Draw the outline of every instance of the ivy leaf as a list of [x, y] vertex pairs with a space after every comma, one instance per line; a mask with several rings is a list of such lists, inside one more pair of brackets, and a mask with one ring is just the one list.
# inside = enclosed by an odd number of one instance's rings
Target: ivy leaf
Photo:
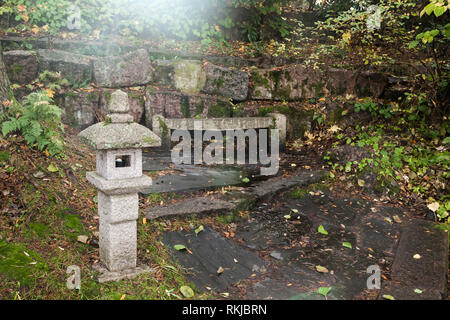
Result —
[[327, 268], [319, 265], [317, 266], [316, 267], [316, 271], [320, 273], [328, 273], [329, 271]]
[[326, 235], [328, 235], [328, 233], [323, 226], [324, 225], [320, 225], [318, 228], [318, 232], [321, 234]]
[[443, 7], [439, 6], [440, 7], [436, 7], [434, 10], [434, 14], [437, 18], [438, 17], [445, 13], [446, 9], [447, 8]]
[[328, 294], [332, 289], [332, 287], [321, 287], [319, 288], [318, 289], [318, 293], [326, 298]]
[[247, 183], [251, 182], [250, 181], [249, 178], [244, 178], [243, 177], [242, 182]]
[[50, 172], [54, 173], [59, 171], [59, 168], [55, 165], [52, 163], [48, 166], [47, 170]]
[[347, 248], [352, 249], [352, 246], [350, 242], [343, 242], [343, 244], [342, 245]]
[[195, 230], [195, 234], [197, 235], [201, 232], [204, 231], [204, 226], [202, 225], [200, 226]]

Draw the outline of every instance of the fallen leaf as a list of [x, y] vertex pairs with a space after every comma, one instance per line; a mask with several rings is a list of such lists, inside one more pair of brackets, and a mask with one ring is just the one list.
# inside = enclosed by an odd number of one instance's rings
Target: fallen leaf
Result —
[[347, 248], [352, 249], [352, 246], [350, 242], [343, 242], [343, 244], [342, 245]]
[[326, 298], [328, 294], [332, 289], [332, 287], [320, 287], [319, 289], [318, 287], [318, 292], [321, 296], [322, 295]]
[[219, 267], [217, 271], [218, 276], [219, 275], [223, 273], [224, 271], [225, 270], [221, 267]]
[[85, 244], [88, 242], [88, 236], [84, 235], [80, 235], [77, 237], [77, 241]]
[[204, 231], [204, 226], [202, 225], [200, 226], [195, 230], [195, 234], [197, 235], [201, 232]]
[[325, 235], [328, 235], [328, 233], [323, 226], [324, 225], [320, 225], [318, 228], [318, 232]]
[[179, 245], [174, 245], [174, 249], [178, 251], [184, 250], [188, 249], [183, 245], [177, 244]]
[[427, 206], [432, 212], [436, 212], [440, 207], [440, 204], [438, 202], [434, 202], [432, 203]]
[[329, 271], [327, 268], [319, 265], [317, 266], [316, 267], [317, 272], [324, 273], [328, 273]]

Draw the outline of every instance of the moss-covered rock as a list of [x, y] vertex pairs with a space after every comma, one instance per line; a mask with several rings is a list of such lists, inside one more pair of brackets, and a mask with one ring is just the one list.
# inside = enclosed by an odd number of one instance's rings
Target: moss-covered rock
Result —
[[324, 93], [324, 86], [320, 73], [306, 68], [300, 65], [293, 65], [284, 68], [264, 69], [253, 69], [251, 72], [251, 88], [250, 95], [252, 99], [259, 100], [270, 100], [287, 101], [321, 97]]
[[22, 85], [30, 83], [36, 79], [38, 71], [38, 65], [36, 56], [33, 52], [29, 51], [17, 50], [11, 51], [3, 52], [3, 56], [5, 65], [10, 82], [20, 84]]
[[204, 68], [206, 79], [205, 84], [202, 90], [203, 93], [222, 96], [238, 101], [242, 101], [247, 100], [249, 83], [249, 76], [247, 72], [218, 66], [208, 63]]
[[281, 113], [287, 116], [287, 135], [288, 139], [299, 138], [303, 137], [306, 131], [310, 131], [311, 127], [312, 119], [314, 112], [309, 110], [304, 109], [300, 107], [292, 107], [286, 104], [283, 104], [276, 106], [260, 107], [259, 112], [259, 116], [266, 116], [267, 114], [276, 112]]
[[150, 59], [146, 50], [140, 49], [135, 51], [127, 53], [122, 56], [107, 57], [95, 59], [93, 65], [93, 77], [96, 84], [102, 87], [112, 88], [129, 87], [148, 84], [152, 78], [152, 68]]
[[172, 91], [156, 91], [148, 87], [146, 91], [145, 114], [145, 124], [151, 128], [152, 120], [153, 115], [161, 115], [167, 118], [187, 118], [200, 117], [204, 118], [211, 117], [230, 117], [232, 114], [232, 105], [228, 100], [223, 98], [200, 94], [188, 94]]

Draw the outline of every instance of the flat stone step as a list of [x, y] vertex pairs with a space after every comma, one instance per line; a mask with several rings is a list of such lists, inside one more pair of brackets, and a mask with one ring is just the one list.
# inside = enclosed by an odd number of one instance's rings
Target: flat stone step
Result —
[[[409, 222], [403, 227], [399, 244], [392, 268], [391, 281], [384, 285], [380, 297], [381, 299], [383, 295], [390, 295], [399, 300], [407, 300], [416, 299], [420, 300], [429, 299], [445, 299], [447, 294], [448, 252], [448, 233], [439, 228], [439, 224], [424, 220], [414, 219]], [[413, 291], [418, 289], [423, 293], [417, 293]]]
[[234, 210], [238, 208], [244, 203], [248, 206], [257, 201], [264, 199], [265, 201], [282, 192], [294, 187], [303, 186], [318, 182], [323, 178], [323, 172], [319, 171], [300, 172], [299, 174], [289, 178], [273, 178], [257, 183], [253, 186], [245, 189], [245, 191], [236, 192], [224, 195], [219, 198], [200, 197], [200, 198], [189, 199], [169, 206], [157, 206], [146, 209], [145, 214], [147, 218], [152, 219], [163, 217], [196, 214], [205, 214], [213, 212], [225, 212]]
[[318, 182], [324, 177], [323, 172], [317, 171], [306, 171], [293, 176], [288, 178], [276, 179], [271, 179], [267, 181], [257, 184], [254, 188], [252, 192], [258, 199], [269, 199], [275, 195], [279, 193], [283, 192], [295, 187], [303, 186]]
[[238, 185], [243, 183], [241, 178], [245, 177], [245, 173], [241, 171], [237, 170], [201, 167], [200, 166], [195, 168], [175, 168], [178, 170], [182, 170], [180, 173], [163, 176], [153, 181], [152, 186], [141, 191], [142, 194], [174, 192], [181, 192], [199, 190], [203, 190], [231, 185]]
[[203, 214], [214, 212], [224, 212], [232, 210], [235, 208], [235, 205], [229, 202], [219, 199], [214, 199], [210, 197], [201, 197], [187, 200], [167, 207], [160, 206], [152, 208], [146, 212], [146, 217], [152, 219], [169, 216], [176, 215]]

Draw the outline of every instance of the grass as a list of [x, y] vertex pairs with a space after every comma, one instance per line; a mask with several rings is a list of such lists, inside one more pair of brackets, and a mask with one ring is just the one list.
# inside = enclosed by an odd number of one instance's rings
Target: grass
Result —
[[[98, 228], [97, 209], [95, 198], [96, 190], [85, 180], [85, 172], [94, 170], [95, 162], [94, 154], [76, 141], [69, 140], [65, 159], [52, 159], [28, 147], [19, 137], [15, 141], [0, 140], [0, 153], [5, 154], [7, 149], [11, 157], [3, 157], [0, 167], [0, 175], [6, 177], [0, 184], [0, 190], [10, 190], [10, 197], [0, 199], [2, 209], [0, 219], [0, 299], [104, 299], [108, 300], [123, 299], [177, 299], [182, 296], [179, 289], [186, 284], [195, 289], [185, 278], [186, 271], [174, 260], [159, 239], [162, 233], [169, 229], [183, 227], [190, 223], [182, 221], [168, 226], [156, 221], [144, 222], [141, 217], [138, 222], [138, 257], [139, 261], [150, 266], [156, 272], [131, 279], [101, 284], [96, 280], [97, 274], [91, 266], [99, 260], [96, 244]], [[81, 270], [81, 290], [69, 290], [66, 284], [68, 276], [67, 268], [73, 265], [79, 266]], [[147, 202], [158, 203], [166, 198], [156, 193], [148, 199], [141, 199], [141, 205]], [[56, 164], [60, 171], [52, 173], [46, 170], [51, 162]], [[90, 242], [86, 244], [76, 241], [79, 235], [89, 236]], [[211, 295], [197, 293], [194, 299], [210, 299]], [[36, 178], [32, 175], [37, 171], [45, 172], [45, 178]]]

